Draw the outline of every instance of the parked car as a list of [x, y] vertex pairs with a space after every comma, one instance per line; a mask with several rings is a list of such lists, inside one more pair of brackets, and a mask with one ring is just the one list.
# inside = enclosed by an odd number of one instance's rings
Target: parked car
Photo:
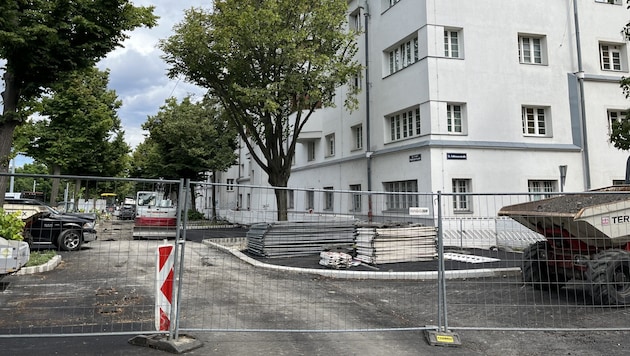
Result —
[[3, 208], [6, 212], [21, 212], [21, 217], [26, 220], [25, 235], [25, 240], [32, 245], [52, 245], [59, 249], [69, 251], [79, 250], [82, 244], [97, 240], [96, 221], [96, 214], [70, 213], [62, 213], [38, 200], [30, 199], [6, 199]]

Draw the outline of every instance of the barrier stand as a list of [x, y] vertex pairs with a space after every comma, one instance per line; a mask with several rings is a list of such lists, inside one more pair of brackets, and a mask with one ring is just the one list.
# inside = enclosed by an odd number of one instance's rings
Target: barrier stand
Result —
[[[173, 309], [172, 305], [174, 297], [179, 299], [181, 289], [174, 286], [175, 268], [183, 266], [176, 266], [178, 261], [178, 255], [183, 253], [183, 247], [185, 239], [181, 239], [181, 231], [180, 226], [185, 226], [186, 220], [180, 225], [182, 211], [178, 208], [177, 221], [176, 246], [165, 244], [158, 247], [156, 255], [156, 289], [155, 322], [156, 329], [162, 333], [153, 335], [139, 335], [127, 341], [133, 345], [149, 347], [177, 354], [183, 353], [203, 346], [202, 342], [191, 336], [178, 333], [178, 311], [177, 304]], [[180, 184], [180, 196], [187, 197], [187, 192], [183, 190], [183, 185], [189, 185], [188, 180], [185, 184]], [[187, 201], [184, 197], [183, 204], [177, 206], [187, 206]], [[163, 333], [168, 330], [168, 334]]]
[[445, 276], [444, 253], [442, 217], [442, 213], [441, 206], [442, 202], [440, 190], [439, 190], [437, 195], [438, 249], [438, 322], [437, 330], [426, 330], [425, 335], [429, 344], [435, 346], [461, 346], [461, 341], [458, 334], [453, 332], [448, 329], [446, 294], [446, 281]]

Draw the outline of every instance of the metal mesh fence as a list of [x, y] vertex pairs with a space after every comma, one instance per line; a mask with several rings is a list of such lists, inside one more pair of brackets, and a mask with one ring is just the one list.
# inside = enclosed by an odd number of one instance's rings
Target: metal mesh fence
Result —
[[[53, 250], [59, 256], [49, 268], [25, 267], [0, 279], [0, 335], [149, 333], [158, 331], [162, 275], [157, 271], [158, 247], [166, 243], [176, 247], [170, 310], [163, 311], [170, 323], [168, 331], [346, 332], [451, 329], [544, 330], [628, 330], [624, 312], [629, 300], [630, 262], [627, 250], [628, 198], [623, 190], [542, 196], [530, 194], [464, 194], [342, 191], [329, 189], [286, 189], [282, 197], [287, 203], [287, 220], [279, 223], [275, 191], [269, 188], [193, 182], [173, 181], [15, 175], [15, 179], [35, 179], [39, 187], [52, 187], [54, 179], [60, 179], [58, 198], [67, 214], [41, 222], [25, 215], [33, 255]], [[11, 200], [4, 207], [21, 213], [35, 209], [32, 202]], [[134, 205], [132, 218], [120, 214], [126, 205]], [[89, 241], [92, 227], [98, 239]], [[42, 191], [42, 198], [49, 202], [51, 197]], [[90, 226], [90, 213], [97, 226]]]

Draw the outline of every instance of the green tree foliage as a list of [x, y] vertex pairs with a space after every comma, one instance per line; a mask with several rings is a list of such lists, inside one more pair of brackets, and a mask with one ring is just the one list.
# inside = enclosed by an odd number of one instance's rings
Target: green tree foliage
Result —
[[[128, 37], [128, 32], [140, 26], [155, 26], [157, 19], [153, 14], [153, 7], [136, 7], [128, 0], [30, 0], [0, 1], [0, 57], [6, 61], [3, 74], [4, 88], [2, 95], [4, 107], [0, 119], [0, 172], [7, 172], [11, 150], [13, 133], [16, 127], [26, 120], [24, 109], [26, 103], [35, 98], [68, 73], [80, 69], [93, 67], [96, 62], [118, 46]], [[0, 193], [6, 190], [7, 177], [0, 177]], [[0, 203], [5, 196], [0, 194]]]
[[[609, 141], [618, 149], [626, 151], [630, 149], [630, 109], [625, 112], [626, 119], [622, 119], [611, 122], [611, 127]], [[626, 98], [630, 98], [630, 78], [626, 77], [622, 77], [620, 85]], [[630, 40], [630, 22], [627, 23], [622, 32], [626, 38], [626, 40]], [[626, 184], [630, 183], [629, 181], [628, 172], [626, 172]], [[626, 166], [630, 167], [630, 156]], [[630, 0], [625, 3], [630, 4]], [[626, 8], [630, 8], [629, 4]]]
[[[23, 145], [17, 148], [34, 159], [47, 165], [54, 174], [116, 176], [126, 171], [129, 161], [128, 153], [130, 149], [124, 140], [124, 134], [116, 111], [121, 105], [115, 92], [107, 89], [109, 72], [94, 68], [90, 68], [71, 73], [62, 80], [53, 84], [48, 94], [39, 101], [36, 107], [42, 117], [30, 121], [16, 130], [17, 135], [27, 138], [15, 140]], [[56, 197], [58, 186], [54, 183], [52, 197]]]
[[[341, 0], [216, 0], [214, 11], [209, 12], [199, 9], [191, 9], [186, 12], [184, 21], [175, 27], [175, 34], [159, 44], [165, 53], [164, 59], [170, 66], [169, 74], [173, 77], [183, 75], [190, 81], [208, 89], [210, 94], [220, 99], [228, 117], [247, 146], [252, 157], [267, 174], [269, 185], [286, 188], [299, 134], [312, 113], [319, 107], [332, 106], [336, 88], [350, 82], [351, 78], [359, 73], [360, 66], [354, 59], [356, 51], [355, 34], [347, 30], [347, 0]], [[286, 190], [276, 190], [278, 220], [286, 220]], [[350, 109], [356, 105], [356, 89], [349, 87], [345, 103]]]
[[[185, 97], [180, 104], [175, 98], [169, 98], [161, 108], [157, 115], [148, 118], [142, 127], [150, 133], [143, 145], [138, 147], [144, 151], [146, 159], [147, 176], [158, 177], [170, 179], [188, 178], [192, 180], [202, 180], [204, 172], [213, 171], [225, 171], [236, 162], [236, 133], [227, 123], [216, 101], [207, 98], [200, 102], [194, 104], [189, 97]], [[194, 208], [195, 195], [191, 193], [191, 200]]]

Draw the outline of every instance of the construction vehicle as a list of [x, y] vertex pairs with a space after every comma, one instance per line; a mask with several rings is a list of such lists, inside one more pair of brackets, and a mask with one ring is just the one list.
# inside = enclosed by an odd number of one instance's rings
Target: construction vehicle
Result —
[[177, 208], [170, 199], [167, 199], [162, 191], [139, 191], [136, 195], [135, 217], [134, 221], [133, 236], [134, 239], [145, 238], [145, 239], [158, 238], [175, 238], [177, 225]]
[[502, 207], [497, 215], [510, 217], [526, 227], [544, 236], [545, 240], [534, 243], [525, 249], [523, 253], [522, 278], [524, 283], [538, 289], [558, 288], [571, 285], [583, 288], [596, 304], [620, 305], [630, 305], [630, 185], [601, 188], [584, 193], [569, 194]]

